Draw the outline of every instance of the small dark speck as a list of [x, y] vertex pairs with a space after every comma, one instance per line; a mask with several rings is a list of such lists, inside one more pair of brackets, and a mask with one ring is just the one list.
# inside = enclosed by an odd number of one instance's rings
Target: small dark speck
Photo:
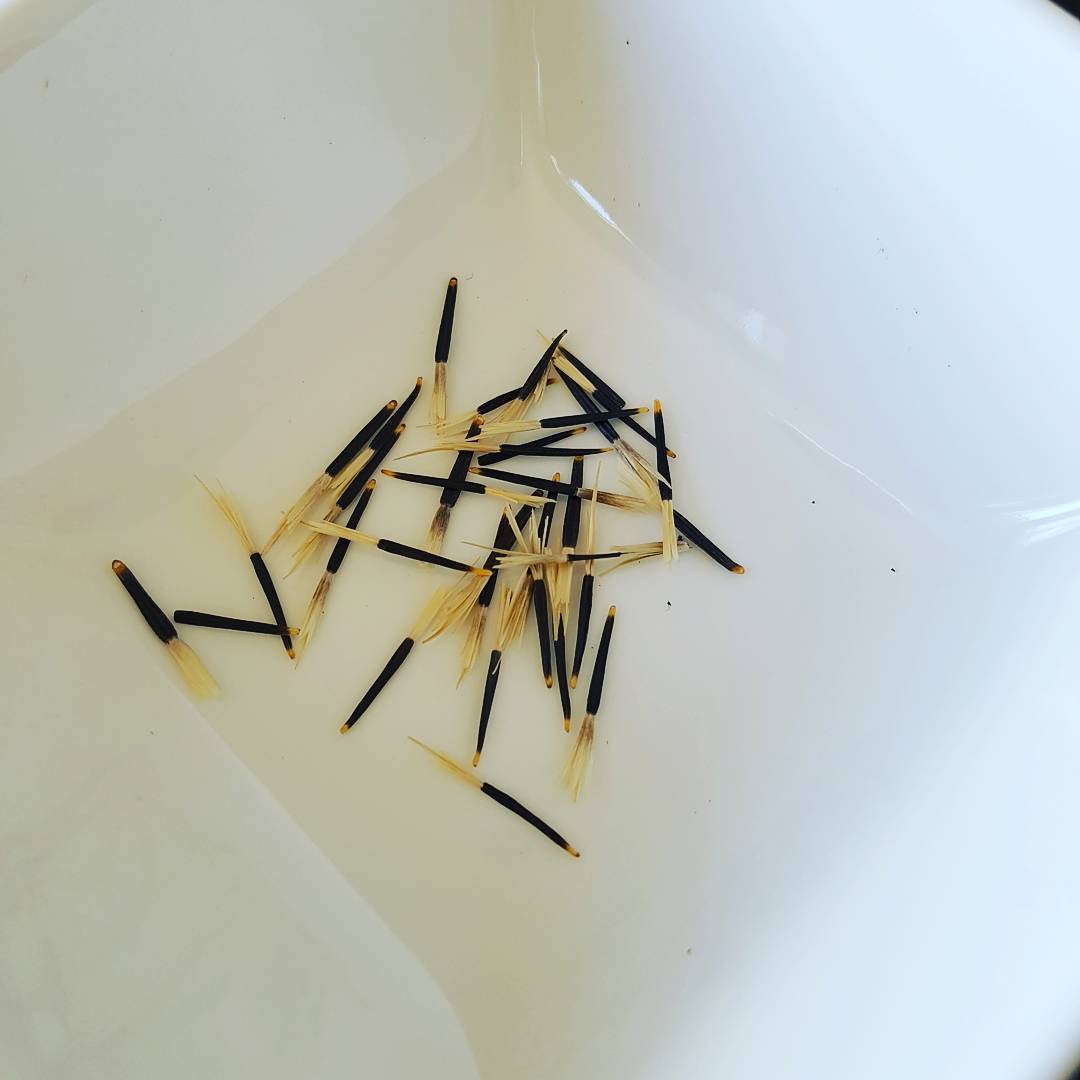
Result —
[[812, 505], [816, 505], [816, 500], [812, 499], [810, 500], [811, 504]]
[[894, 567], [890, 567], [890, 572], [891, 572], [895, 573], [896, 571]]
[[148, 731], [150, 735], [154, 735], [155, 733], [152, 729]]
[[625, 43], [628, 47], [630, 45], [630, 41], [628, 40], [627, 39]]
[[673, 607], [670, 600], [666, 602], [666, 606], [669, 608]]
[[917, 308], [913, 308], [914, 314], [918, 316], [919, 312]]
[[50, 85], [50, 80], [45, 78], [43, 86], [43, 89], [48, 90]]
[[685, 951], [686, 955], [688, 956], [692, 955], [692, 948], [688, 947]]

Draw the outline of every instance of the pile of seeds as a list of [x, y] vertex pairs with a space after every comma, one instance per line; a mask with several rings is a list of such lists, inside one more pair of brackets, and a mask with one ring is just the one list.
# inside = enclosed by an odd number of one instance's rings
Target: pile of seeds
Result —
[[[458, 417], [447, 418], [447, 377], [457, 293], [457, 278], [449, 279], [436, 344], [430, 415], [437, 442], [410, 455], [453, 454], [447, 475], [430, 475], [383, 468], [380, 474], [398, 482], [438, 487], [441, 495], [423, 548], [366, 533], [358, 529], [378, 483], [376, 475], [405, 430], [405, 419], [422, 391], [420, 377], [403, 401], [386, 401], [295, 501], [260, 548], [228, 493], [204, 486], [238, 536], [264, 594], [272, 621], [256, 621], [197, 611], [176, 610], [171, 621], [124, 563], [115, 560], [111, 567], [180, 670], [189, 689], [200, 698], [218, 696], [220, 688], [192, 649], [180, 639], [174, 623], [273, 636], [294, 661], [310, 648], [332, 586], [352, 542], [370, 545], [390, 556], [441, 567], [458, 575], [453, 584], [436, 590], [339, 730], [351, 732], [419, 642], [455, 632], [462, 636], [459, 685], [479, 656], [490, 620], [493, 626], [472, 766], [478, 767], [493, 714], [503, 655], [521, 639], [530, 615], [534, 615], [541, 671], [547, 688], [557, 684], [564, 732], [573, 732], [573, 701], [590, 634], [595, 577], [655, 557], [670, 563], [694, 548], [737, 575], [744, 570], [674, 506], [671, 460], [661, 403], [634, 408], [562, 343], [566, 330], [550, 342], [524, 381]], [[587, 784], [616, 607], [611, 606], [603, 620], [582, 718], [560, 777], [575, 802]], [[299, 626], [289, 624], [264, 557], [283, 537], [301, 536], [290, 574], [314, 558], [327, 537], [336, 540]], [[463, 493], [486, 496], [503, 504], [498, 526], [485, 556], [474, 565], [445, 557], [441, 552], [452, 513]], [[659, 540], [600, 549], [596, 543], [597, 504], [657, 517]], [[451, 770], [576, 857], [580, 854], [556, 831], [512, 797], [446, 755], [412, 739]], [[569, 459], [568, 481], [495, 467], [514, 458]], [[581, 411], [570, 415], [530, 418], [549, 386], [561, 382]], [[624, 492], [601, 490], [599, 461], [617, 460]], [[568, 441], [588, 432], [601, 436], [604, 445], [581, 447]], [[585, 460], [598, 459], [591, 485], [586, 483]], [[634, 418], [652, 412], [652, 430]], [[518, 443], [513, 437], [538, 434]]]

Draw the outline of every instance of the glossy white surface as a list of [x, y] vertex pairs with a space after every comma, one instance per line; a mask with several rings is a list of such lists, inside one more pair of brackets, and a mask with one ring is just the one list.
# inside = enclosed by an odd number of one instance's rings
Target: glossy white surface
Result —
[[[65, 24], [39, 4], [40, 44], [0, 47], [0, 122], [17, 150], [0, 183], [7, 241], [0, 250], [4, 337], [3, 594], [19, 617], [4, 627], [3, 845], [14, 883], [1, 893], [3, 1065], [16, 1076], [236, 1075], [314, 1075], [576, 1077], [1052, 1077], [1075, 1051], [1080, 978], [1076, 971], [1077, 667], [1075, 306], [1070, 291], [1079, 155], [1067, 106], [1080, 93], [1080, 28], [1050, 5], [1001, 3], [914, 12], [906, 5], [769, 6], [554, 3], [531, 7], [309, 4], [175, 7], [101, 1]], [[749, 567], [737, 580], [696, 558], [604, 579], [599, 602], [620, 604], [592, 792], [571, 808], [552, 781], [567, 748], [529, 647], [508, 659], [484, 771], [561, 826], [585, 854], [575, 863], [437, 772], [403, 741], [409, 731], [465, 756], [481, 691], [475, 679], [451, 696], [455, 645], [429, 645], [348, 740], [335, 729], [436, 579], [362, 551], [349, 554], [314, 651], [295, 673], [263, 642], [187, 633], [227, 690], [221, 702], [193, 711], [107, 570], [112, 556], [126, 558], [166, 605], [262, 612], [241, 555], [189, 474], [217, 475], [237, 492], [259, 533], [369, 408], [428, 373], [441, 287], [451, 271], [463, 280], [449, 390], [457, 409], [515, 381], [537, 354], [536, 330], [568, 327], [579, 352], [631, 396], [664, 397], [684, 508]], [[434, 500], [383, 483], [367, 523], [408, 541], [422, 537]], [[489, 536], [496, 508], [461, 503], [448, 549]], [[288, 610], [302, 609], [312, 582], [298, 574], [283, 589]], [[25, 6], [0, 12], [0, 29], [26, 26]], [[624, 522], [607, 516], [604, 537], [626, 539]]]

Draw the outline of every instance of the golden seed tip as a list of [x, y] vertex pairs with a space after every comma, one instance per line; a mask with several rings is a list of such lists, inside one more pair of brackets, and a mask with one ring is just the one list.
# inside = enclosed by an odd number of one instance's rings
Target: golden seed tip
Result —
[[398, 403], [396, 399], [390, 399], [384, 407], [385, 411], [391, 412], [397, 407]]
[[407, 424], [402, 423], [396, 427], [394, 432], [395, 436], [399, 436], [405, 431]]
[[608, 616], [610, 618], [614, 618], [616, 614], [616, 606], [613, 605], [609, 607]]
[[547, 688], [551, 688], [553, 685], [553, 680], [552, 676], [548, 675], [549, 676], [545, 676], [545, 684]]
[[571, 689], [575, 689], [577, 684], [578, 679], [576, 675], [571, 675], [569, 681], [569, 685]]
[[561, 482], [561, 472], [557, 472], [553, 474], [552, 480], [555, 482]]
[[658, 413], [662, 412], [661, 403], [658, 399], [654, 399], [653, 408], [653, 413]]
[[449, 287], [456, 288], [458, 284], [458, 279], [455, 277], [451, 277], [448, 283]]
[[126, 569], [125, 564], [119, 560], [113, 560], [111, 565], [114, 573], [119, 574], [123, 573]]
[[338, 733], [345, 734], [349, 731], [349, 726], [347, 723], [341, 726]]
[[384, 468], [381, 471], [382, 474], [389, 477], [396, 477], [397, 473], [393, 470]]
[[490, 569], [480, 567], [471, 568], [471, 573], [472, 573], [479, 577], [486, 578], [491, 576], [492, 572]]
[[372, 478], [366, 485], [366, 489], [369, 491], [373, 491], [375, 488], [377, 483], [376, 479]]
[[569, 718], [564, 718], [564, 732], [569, 734], [571, 729], [571, 722]]
[[576, 455], [574, 459], [576, 463], [577, 462], [583, 462], [584, 460], [584, 455]]
[[677, 458], [677, 454], [669, 448], [666, 451], [667, 456], [672, 459]]
[[572, 845], [567, 844], [565, 850], [571, 855], [575, 858], [581, 858], [580, 852], [571, 846]]
[[472, 765], [475, 769], [477, 767], [480, 759], [480, 752], [478, 751], [474, 753], [472, 761]]
[[289, 648], [287, 652], [289, 659], [294, 660], [296, 659], [295, 649]]
[[737, 565], [733, 568], [733, 572], [740, 575], [745, 573], [745, 568], [741, 565]]

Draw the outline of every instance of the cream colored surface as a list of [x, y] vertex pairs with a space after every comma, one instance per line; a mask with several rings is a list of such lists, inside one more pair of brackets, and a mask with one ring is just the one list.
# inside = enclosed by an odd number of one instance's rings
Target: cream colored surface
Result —
[[[958, 5], [938, 12], [828, 4], [811, 18], [797, 6], [582, 4], [359, 7], [322, 2], [221, 9], [98, 2], [0, 75], [0, 120], [18, 149], [4, 185], [4, 294], [3, 594], [17, 617], [6, 625], [2, 840], [14, 880], [0, 895], [4, 1048], [15, 1076], [237, 1075], [256, 1065], [263, 1076], [470, 1076], [498, 1078], [1007, 1078], [1052, 1076], [1074, 1052], [1080, 876], [1074, 857], [1077, 673], [1075, 306], [1068, 301], [1078, 158], [1062, 103], [1077, 99], [1080, 30], [1049, 4]], [[186, 632], [224, 688], [223, 700], [193, 709], [107, 568], [122, 556], [163, 603], [262, 617], [262, 601], [237, 543], [190, 474], [222, 478], [260, 536], [376, 405], [426, 377], [448, 274], [462, 282], [448, 384], [450, 415], [518, 380], [537, 356], [536, 330], [558, 331], [636, 405], [663, 398], [681, 507], [749, 568], [739, 580], [694, 555], [600, 579], [596, 607], [619, 606], [590, 793], [574, 807], [556, 783], [569, 743], [537, 669], [531, 628], [506, 662], [482, 772], [549, 818], [583, 853], [576, 862], [428, 762], [405, 734], [467, 758], [481, 695], [476, 674], [455, 694], [456, 644], [425, 645], [352, 734], [336, 729], [442, 577], [358, 547], [342, 568], [312, 652], [294, 672], [271, 641]], [[363, 528], [416, 544], [431, 521], [435, 493], [381, 481]], [[498, 506], [462, 498], [445, 553], [491, 536]], [[600, 542], [656, 539], [655, 524], [600, 510]], [[284, 583], [286, 611], [302, 612], [320, 565]], [[428, 444], [426, 395], [414, 409], [402, 452]]]

